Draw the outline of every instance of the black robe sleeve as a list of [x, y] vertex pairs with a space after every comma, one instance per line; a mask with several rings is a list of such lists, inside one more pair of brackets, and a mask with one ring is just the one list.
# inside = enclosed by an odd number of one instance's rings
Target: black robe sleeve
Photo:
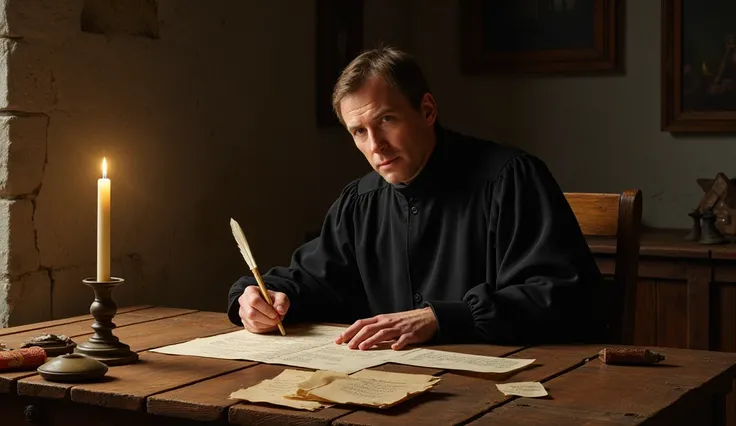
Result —
[[[367, 312], [365, 297], [360, 296], [363, 292], [355, 260], [352, 224], [357, 181], [347, 186], [328, 211], [319, 236], [303, 245], [294, 252], [289, 267], [278, 266], [271, 269], [262, 276], [268, 289], [285, 293], [290, 298], [290, 307], [284, 319], [285, 323], [312, 321], [347, 322], [357, 313]], [[252, 276], [243, 276], [232, 285], [229, 292], [228, 317], [233, 324], [243, 325], [239, 315], [239, 307], [238, 299], [248, 285], [258, 285]]]
[[600, 284], [600, 274], [575, 217], [560, 188], [544, 163], [532, 156], [520, 155], [510, 160], [490, 187], [491, 198], [488, 239], [488, 247], [495, 247], [488, 252], [487, 267], [495, 281], [478, 284], [467, 291], [462, 301], [438, 301], [430, 303], [439, 323], [438, 341], [480, 341], [492, 343], [527, 343], [558, 339], [559, 335], [571, 340], [588, 333], [584, 325], [589, 317], [591, 286]]

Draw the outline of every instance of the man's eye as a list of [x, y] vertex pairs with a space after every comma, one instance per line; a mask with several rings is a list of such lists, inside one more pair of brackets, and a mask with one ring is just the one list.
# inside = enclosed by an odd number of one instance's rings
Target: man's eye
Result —
[[357, 129], [356, 129], [354, 134], [357, 136], [358, 135], [360, 135], [364, 133], [365, 129], [361, 128]]
[[383, 116], [382, 119], [383, 122], [387, 122], [392, 121], [393, 117], [389, 116]]

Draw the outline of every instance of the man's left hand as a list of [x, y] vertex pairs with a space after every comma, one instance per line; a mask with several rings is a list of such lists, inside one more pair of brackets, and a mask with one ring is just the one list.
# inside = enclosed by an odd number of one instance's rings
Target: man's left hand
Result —
[[357, 349], [366, 350], [381, 342], [392, 340], [397, 340], [390, 346], [395, 350], [399, 350], [410, 344], [422, 343], [431, 339], [437, 331], [438, 325], [436, 318], [430, 307], [390, 314], [383, 314], [370, 318], [358, 320], [352, 325], [334, 341], [338, 344], [347, 343], [350, 349]]

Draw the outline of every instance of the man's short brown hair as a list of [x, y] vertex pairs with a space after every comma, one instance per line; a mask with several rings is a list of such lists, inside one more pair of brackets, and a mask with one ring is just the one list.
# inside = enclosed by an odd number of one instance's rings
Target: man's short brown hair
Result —
[[382, 77], [389, 86], [400, 90], [407, 99], [412, 107], [418, 110], [423, 96], [429, 92], [429, 87], [419, 65], [411, 55], [393, 47], [381, 47], [363, 52], [348, 64], [340, 75], [333, 89], [332, 102], [333, 109], [340, 123], [345, 125], [340, 109], [340, 102], [345, 96], [358, 91], [367, 79], [374, 76]]

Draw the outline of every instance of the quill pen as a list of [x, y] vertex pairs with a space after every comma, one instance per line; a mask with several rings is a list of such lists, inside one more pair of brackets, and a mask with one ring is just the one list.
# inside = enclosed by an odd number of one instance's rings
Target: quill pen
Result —
[[[238, 222], [231, 218], [230, 223], [233, 235], [236, 241], [242, 255], [256, 279], [262, 295], [265, 300], [269, 305], [274, 305], [269, 295], [259, 271], [256, 263], [246, 239], [246, 238]], [[282, 335], [286, 334], [285, 330], [281, 322], [279, 320], [278, 327]]]

